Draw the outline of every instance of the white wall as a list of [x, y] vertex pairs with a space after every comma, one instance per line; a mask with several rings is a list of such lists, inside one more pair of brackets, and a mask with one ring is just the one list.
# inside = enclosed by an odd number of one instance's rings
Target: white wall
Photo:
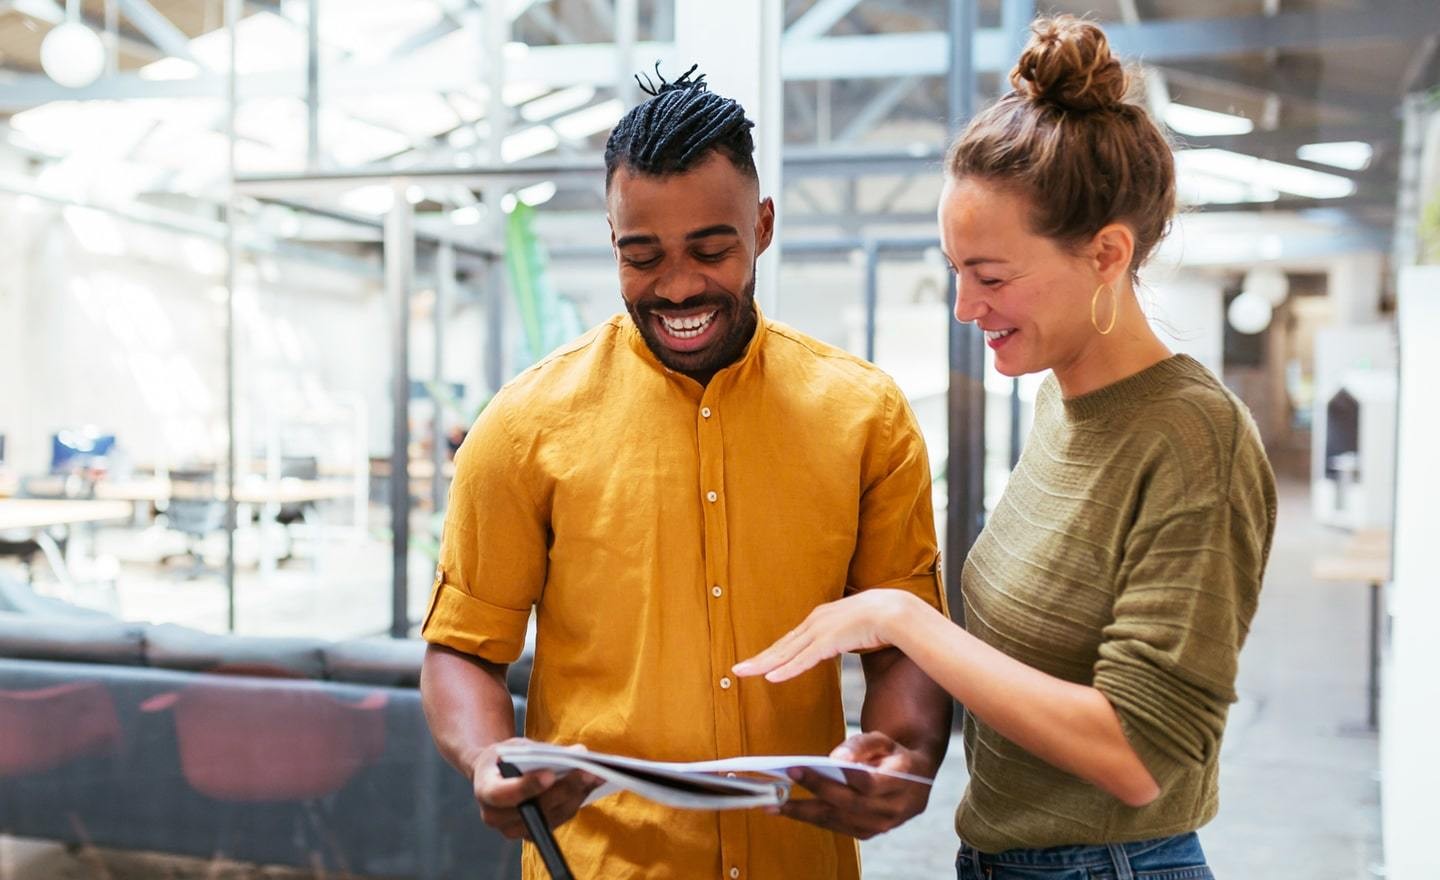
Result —
[[1312, 405], [1311, 472], [1313, 514], [1319, 522], [1346, 528], [1355, 526], [1349, 513], [1336, 513], [1336, 484], [1325, 477], [1325, 453], [1328, 433], [1327, 404], [1344, 385], [1348, 376], [1369, 371], [1392, 372], [1396, 369], [1396, 326], [1388, 321], [1366, 324], [1323, 327], [1316, 331], [1314, 347], [1314, 397]]
[[29, 288], [28, 261], [23, 258], [24, 244], [22, 237], [18, 236], [14, 216], [8, 213], [0, 218], [0, 265], [5, 269], [0, 274], [0, 378], [0, 433], [7, 436], [7, 464], [13, 464], [16, 456], [17, 434], [21, 431], [30, 374], [26, 361], [24, 341], [26, 337], [28, 297], [24, 294]]
[[[1, 198], [4, 269], [0, 274], [0, 368], [10, 380], [0, 384], [0, 431], [9, 435], [9, 462], [23, 472], [48, 467], [50, 435], [61, 428], [90, 424], [114, 433], [135, 465], [169, 466], [190, 461], [220, 461], [224, 451], [224, 370], [223, 251], [211, 240], [154, 229], [93, 212], [62, 209], [25, 199]], [[369, 439], [388, 438], [388, 346], [378, 281], [357, 280], [355, 274], [263, 259], [244, 273], [237, 306], [242, 340], [237, 387], [240, 405], [242, 450], [266, 436], [270, 418], [310, 418], [338, 400], [362, 402], [370, 417]], [[354, 446], [354, 418], [343, 426]]]
[[1393, 625], [1382, 688], [1381, 753], [1383, 831], [1387, 876], [1393, 880], [1428, 880], [1440, 876], [1440, 848], [1435, 847], [1436, 792], [1440, 792], [1440, 764], [1435, 751], [1440, 724], [1440, 640], [1435, 637], [1440, 621], [1440, 462], [1435, 438], [1440, 436], [1440, 413], [1435, 388], [1440, 362], [1440, 266], [1411, 267], [1402, 272], [1399, 293], [1399, 323], [1401, 338], [1401, 380], [1393, 584], [1389, 604]]
[[1147, 274], [1137, 292], [1157, 334], [1174, 351], [1192, 356], [1217, 376], [1221, 376], [1223, 367], [1224, 306], [1222, 284], [1215, 278], [1192, 273], [1159, 271], [1153, 281]]
[[1380, 319], [1380, 304], [1384, 267], [1384, 256], [1375, 250], [1337, 257], [1328, 270], [1328, 292], [1333, 304], [1336, 321], [1342, 325], [1370, 323]]

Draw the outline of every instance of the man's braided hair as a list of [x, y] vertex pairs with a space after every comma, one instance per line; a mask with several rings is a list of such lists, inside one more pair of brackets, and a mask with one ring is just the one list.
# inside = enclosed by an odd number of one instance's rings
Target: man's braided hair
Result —
[[703, 161], [712, 151], [722, 154], [739, 170], [752, 178], [758, 179], [753, 157], [752, 123], [739, 103], [709, 91], [704, 75], [695, 76], [696, 64], [673, 82], [665, 80], [656, 63], [655, 73], [660, 85], [655, 84], [648, 74], [636, 76], [637, 84], [651, 97], [628, 112], [614, 128], [607, 142], [605, 154], [607, 188], [616, 170], [622, 166], [640, 174], [662, 176], [685, 172]]

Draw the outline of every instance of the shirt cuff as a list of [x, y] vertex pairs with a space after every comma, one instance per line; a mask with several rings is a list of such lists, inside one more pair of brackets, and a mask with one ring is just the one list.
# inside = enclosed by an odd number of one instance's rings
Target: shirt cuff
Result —
[[491, 604], [444, 582], [435, 585], [420, 635], [428, 642], [450, 648], [490, 662], [506, 664], [514, 662], [522, 654], [530, 613], [529, 609], [517, 610]]
[[943, 579], [940, 554], [937, 553], [931, 565], [930, 570], [877, 583], [868, 583], [862, 586], [847, 588], [846, 594], [851, 595], [874, 589], [896, 589], [911, 593], [949, 618], [948, 603]]

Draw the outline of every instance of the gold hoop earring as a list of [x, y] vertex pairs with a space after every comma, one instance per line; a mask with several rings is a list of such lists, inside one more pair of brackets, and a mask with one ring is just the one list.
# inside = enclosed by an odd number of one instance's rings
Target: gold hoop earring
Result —
[[[1118, 318], [1118, 298], [1112, 288], [1102, 282], [1095, 290], [1090, 305], [1090, 316], [1092, 325], [1102, 336], [1107, 335], [1113, 330]], [[1108, 289], [1112, 302], [1112, 312], [1108, 325], [1102, 329], [1098, 323], [1097, 308], [1099, 295], [1102, 289]]]

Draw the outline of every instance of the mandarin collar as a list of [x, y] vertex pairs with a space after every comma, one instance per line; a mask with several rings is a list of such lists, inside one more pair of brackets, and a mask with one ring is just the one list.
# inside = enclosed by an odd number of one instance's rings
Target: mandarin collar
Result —
[[[627, 309], [621, 316], [631, 350], [649, 366], [669, 379], [690, 388], [703, 392], [706, 388], [693, 379], [662, 364], [647, 344]], [[741, 357], [715, 374], [708, 386], [712, 388], [726, 376], [738, 374], [757, 359], [767, 333], [769, 323], [757, 299], [754, 304], [757, 318], [756, 328]]]

